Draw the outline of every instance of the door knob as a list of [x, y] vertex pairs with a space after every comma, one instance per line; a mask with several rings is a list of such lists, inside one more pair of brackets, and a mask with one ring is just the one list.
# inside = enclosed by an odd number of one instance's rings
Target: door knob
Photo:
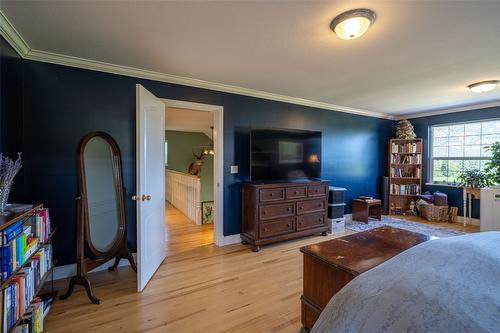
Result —
[[140, 198], [136, 195], [132, 195], [131, 199], [134, 201], [140, 200], [138, 199]]
[[142, 201], [146, 201], [147, 199], [147, 201], [151, 200], [151, 195], [142, 195]]

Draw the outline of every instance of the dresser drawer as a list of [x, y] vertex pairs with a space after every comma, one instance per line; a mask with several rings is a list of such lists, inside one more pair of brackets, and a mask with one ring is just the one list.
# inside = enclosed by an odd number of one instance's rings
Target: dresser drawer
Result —
[[275, 188], [273, 189], [261, 189], [259, 192], [259, 198], [260, 202], [280, 201], [284, 200], [284, 189], [282, 188]]
[[274, 221], [259, 224], [259, 235], [263, 238], [276, 236], [288, 233], [294, 232], [294, 218], [289, 218], [278, 221]]
[[268, 220], [287, 217], [295, 215], [295, 207], [294, 203], [285, 203], [287, 204], [264, 205], [259, 206], [259, 220]]
[[326, 196], [327, 192], [327, 186], [325, 185], [310, 185], [312, 186], [308, 186], [308, 195], [309, 197]]
[[323, 211], [325, 210], [325, 202], [327, 202], [323, 199], [317, 199], [319, 200], [315, 200], [301, 201], [297, 202], [297, 213], [298, 215], [311, 213]]
[[313, 214], [298, 216], [297, 219], [297, 231], [322, 226], [326, 225], [325, 224], [325, 215], [324, 213], [321, 213], [317, 214]]
[[290, 199], [305, 198], [307, 195], [306, 191], [306, 187], [289, 187], [291, 188], [286, 188], [286, 199]]

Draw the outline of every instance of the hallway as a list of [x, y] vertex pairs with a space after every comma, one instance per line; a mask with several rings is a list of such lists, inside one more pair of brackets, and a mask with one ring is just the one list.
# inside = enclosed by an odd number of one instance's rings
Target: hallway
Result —
[[214, 240], [214, 223], [198, 225], [194, 222], [188, 219], [185, 215], [167, 201], [166, 208], [166, 233], [167, 257], [173, 254], [188, 251], [198, 247], [202, 247], [208, 245], [213, 244]]

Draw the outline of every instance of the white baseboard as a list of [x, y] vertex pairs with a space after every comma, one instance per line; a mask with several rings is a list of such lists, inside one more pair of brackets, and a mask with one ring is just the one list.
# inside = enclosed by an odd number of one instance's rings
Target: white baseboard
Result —
[[[66, 279], [72, 277], [76, 275], [77, 268], [76, 264], [68, 264], [70, 265], [59, 266], [54, 268], [53, 272], [53, 276], [54, 280]], [[106, 270], [114, 263], [114, 259], [110, 260], [89, 272], [90, 273]], [[121, 259], [118, 267], [129, 266], [129, 261], [126, 259]], [[134, 260], [136, 260], [136, 253], [133, 253]]]
[[223, 246], [240, 243], [241, 241], [240, 234], [233, 234], [235, 235], [224, 236], [221, 247], [222, 246]]

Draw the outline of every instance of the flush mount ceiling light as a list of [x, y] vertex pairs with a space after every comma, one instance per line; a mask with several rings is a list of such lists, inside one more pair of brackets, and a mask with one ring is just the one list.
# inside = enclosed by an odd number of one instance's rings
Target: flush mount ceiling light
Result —
[[333, 30], [339, 38], [348, 40], [357, 38], [363, 35], [369, 28], [373, 23], [375, 19], [375, 14], [372, 10], [360, 8], [347, 11], [335, 17], [332, 21], [330, 25], [331, 30]]
[[472, 92], [479, 93], [483, 93], [488, 92], [494, 89], [497, 85], [499, 81], [497, 80], [489, 80], [487, 81], [483, 81], [475, 83], [468, 85], [468, 87]]

